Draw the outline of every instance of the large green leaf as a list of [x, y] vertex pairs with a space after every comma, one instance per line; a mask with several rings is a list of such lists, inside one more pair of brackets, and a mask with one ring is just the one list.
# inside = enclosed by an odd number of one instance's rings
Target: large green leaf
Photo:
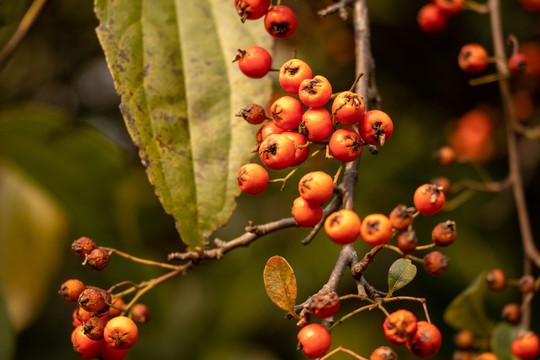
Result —
[[468, 287], [449, 304], [444, 313], [444, 318], [447, 324], [458, 330], [467, 329], [480, 336], [489, 336], [493, 327], [492, 321], [488, 318], [485, 310], [484, 299], [487, 288], [485, 278], [487, 272], [482, 272], [477, 277]]
[[14, 330], [18, 332], [26, 327], [46, 304], [44, 294], [49, 293], [51, 288], [57, 288], [59, 284], [52, 284], [51, 280], [56, 274], [60, 267], [63, 253], [62, 249], [66, 242], [68, 225], [66, 212], [53, 199], [38, 186], [20, 173], [14, 168], [4, 163], [0, 163], [0, 238], [0, 283], [3, 287], [9, 318]]
[[269, 48], [272, 42], [259, 21], [241, 24], [231, 1], [213, 0], [96, 0], [95, 10], [100, 23], [97, 32], [115, 82], [116, 89], [121, 96], [121, 109], [129, 132], [139, 151], [149, 179], [166, 212], [174, 216], [182, 240], [192, 248], [204, 243], [206, 235], [228, 220], [235, 205], [235, 197], [240, 193], [235, 181], [238, 168], [249, 159], [256, 129], [234, 115], [248, 103], [264, 104], [270, 99], [271, 77], [256, 80], [246, 78], [231, 61], [238, 49], [257, 44]]

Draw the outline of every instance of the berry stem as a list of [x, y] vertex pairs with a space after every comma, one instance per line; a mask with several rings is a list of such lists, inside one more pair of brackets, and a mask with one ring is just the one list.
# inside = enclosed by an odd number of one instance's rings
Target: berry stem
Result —
[[105, 250], [111, 253], [114, 253], [125, 258], [133, 261], [136, 262], [148, 265], [156, 266], [164, 268], [173, 270], [177, 269], [177, 266], [171, 264], [159, 262], [151, 260], [144, 259], [137, 257], [131, 255], [121, 251], [111, 248], [101, 247]]
[[368, 359], [363, 357], [348, 349], [341, 346], [339, 346], [322, 357], [318, 359], [320, 360], [324, 360], [328, 359], [339, 352], [343, 352], [350, 355], [355, 358], [361, 360], [368, 360]]

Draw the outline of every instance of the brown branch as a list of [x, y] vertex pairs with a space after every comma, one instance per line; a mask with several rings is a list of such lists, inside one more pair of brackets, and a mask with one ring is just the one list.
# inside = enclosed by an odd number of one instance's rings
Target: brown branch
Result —
[[337, 13], [339, 13], [339, 15], [343, 20], [347, 20], [348, 16], [347, 10], [345, 8], [349, 5], [355, 1], [356, 0], [339, 0], [334, 4], [330, 5], [324, 9], [317, 12], [322, 17], [330, 15]]

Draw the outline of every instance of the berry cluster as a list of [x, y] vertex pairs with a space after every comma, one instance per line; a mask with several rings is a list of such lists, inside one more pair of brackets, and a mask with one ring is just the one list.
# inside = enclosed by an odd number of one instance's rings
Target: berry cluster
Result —
[[448, 24], [448, 18], [458, 15], [463, 9], [465, 1], [463, 0], [432, 0], [432, 2], [421, 7], [418, 13], [417, 20], [420, 28], [424, 31], [431, 33], [437, 33], [445, 30]]
[[[138, 327], [136, 323], [146, 323], [149, 319], [150, 313], [148, 307], [140, 302], [127, 307], [121, 295], [114, 295], [109, 291], [94, 287], [86, 286], [80, 279], [69, 279], [62, 284], [59, 291], [60, 295], [67, 301], [77, 303], [72, 315], [74, 328], [71, 335], [71, 339], [74, 349], [83, 359], [122, 360], [127, 354], [129, 349], [136, 342], [138, 335]], [[103, 270], [109, 262], [109, 252], [105, 249], [98, 247], [94, 241], [87, 237], [82, 237], [72, 242], [72, 249], [79, 257], [84, 258], [83, 264], [87, 265], [96, 270]], [[129, 312], [129, 316], [124, 315]]]

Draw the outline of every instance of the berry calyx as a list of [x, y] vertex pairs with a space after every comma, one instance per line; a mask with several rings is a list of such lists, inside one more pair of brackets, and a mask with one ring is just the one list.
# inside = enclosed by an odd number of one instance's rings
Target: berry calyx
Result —
[[302, 328], [299, 332], [297, 336], [299, 343], [300, 347], [307, 357], [311, 359], [315, 359], [320, 357], [324, 355], [329, 349], [331, 345], [331, 337], [327, 329], [323, 326], [319, 324], [308, 324]]

